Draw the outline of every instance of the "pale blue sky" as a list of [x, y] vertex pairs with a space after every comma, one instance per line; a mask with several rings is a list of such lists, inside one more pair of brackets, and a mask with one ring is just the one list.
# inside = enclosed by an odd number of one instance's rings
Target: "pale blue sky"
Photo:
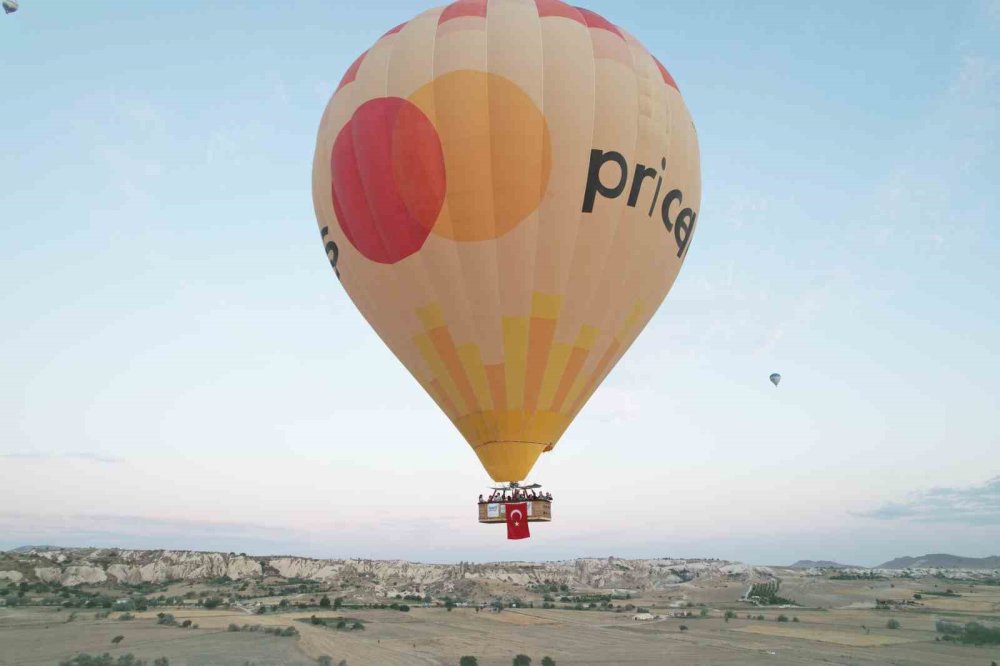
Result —
[[[346, 66], [386, 30], [428, 7], [424, 2], [85, 2], [22, 0], [20, 12], [0, 19], [0, 351], [0, 549], [30, 542], [213, 549], [434, 560], [666, 555], [719, 557], [767, 563], [826, 558], [872, 564], [898, 555], [938, 551], [987, 556], [1000, 547], [1000, 445], [1000, 225], [1000, 2], [590, 2], [587, 6], [633, 32], [674, 74], [700, 130], [704, 191], [697, 235], [672, 294], [627, 356], [534, 475], [556, 494], [555, 520], [521, 543], [475, 521], [474, 499], [489, 481], [457, 432], [370, 330], [332, 276], [316, 231], [310, 193], [312, 151], [320, 113]], [[766, 379], [773, 370], [785, 376], [777, 390]]]

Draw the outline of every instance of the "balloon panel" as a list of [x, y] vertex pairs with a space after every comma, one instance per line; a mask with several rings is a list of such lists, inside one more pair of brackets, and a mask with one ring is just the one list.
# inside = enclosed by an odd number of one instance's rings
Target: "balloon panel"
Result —
[[388, 32], [350, 67], [328, 105], [320, 125], [313, 174], [314, 205], [328, 256], [347, 292], [370, 324], [459, 429], [495, 481], [523, 480], [540, 453], [551, 448], [666, 297], [691, 244], [701, 194], [696, 131], [672, 76], [633, 37], [596, 14], [553, 0], [463, 0], [426, 12]]

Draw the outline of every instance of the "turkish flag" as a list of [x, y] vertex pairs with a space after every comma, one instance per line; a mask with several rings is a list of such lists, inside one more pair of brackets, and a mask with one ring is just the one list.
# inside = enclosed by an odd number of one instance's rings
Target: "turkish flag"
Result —
[[530, 535], [527, 518], [527, 504], [523, 502], [521, 503], [510, 503], [506, 504], [506, 519], [508, 540], [530, 538]]

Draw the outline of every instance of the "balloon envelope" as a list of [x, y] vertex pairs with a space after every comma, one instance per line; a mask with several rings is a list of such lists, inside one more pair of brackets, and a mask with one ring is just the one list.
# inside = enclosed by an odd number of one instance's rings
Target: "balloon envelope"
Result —
[[772, 383], [776, 386], [780, 383], [781, 377], [781, 375], [777, 373], [772, 373], [769, 378]]
[[670, 290], [692, 241], [700, 198], [700, 167], [695, 128], [677, 86], [665, 67], [628, 33], [594, 13], [553, 0], [464, 0], [425, 12], [386, 33], [350, 66], [324, 112], [319, 130], [313, 170], [314, 206], [328, 257], [344, 288], [365, 318], [458, 428], [495, 481], [523, 480], [542, 451], [551, 450], [584, 404], [639, 334]]

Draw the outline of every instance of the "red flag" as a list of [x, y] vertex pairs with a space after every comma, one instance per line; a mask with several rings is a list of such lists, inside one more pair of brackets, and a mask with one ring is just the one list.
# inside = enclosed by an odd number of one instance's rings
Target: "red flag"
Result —
[[530, 535], [527, 518], [527, 503], [510, 503], [506, 504], [506, 519], [508, 538], [512, 540], [519, 539], [530, 538]]

